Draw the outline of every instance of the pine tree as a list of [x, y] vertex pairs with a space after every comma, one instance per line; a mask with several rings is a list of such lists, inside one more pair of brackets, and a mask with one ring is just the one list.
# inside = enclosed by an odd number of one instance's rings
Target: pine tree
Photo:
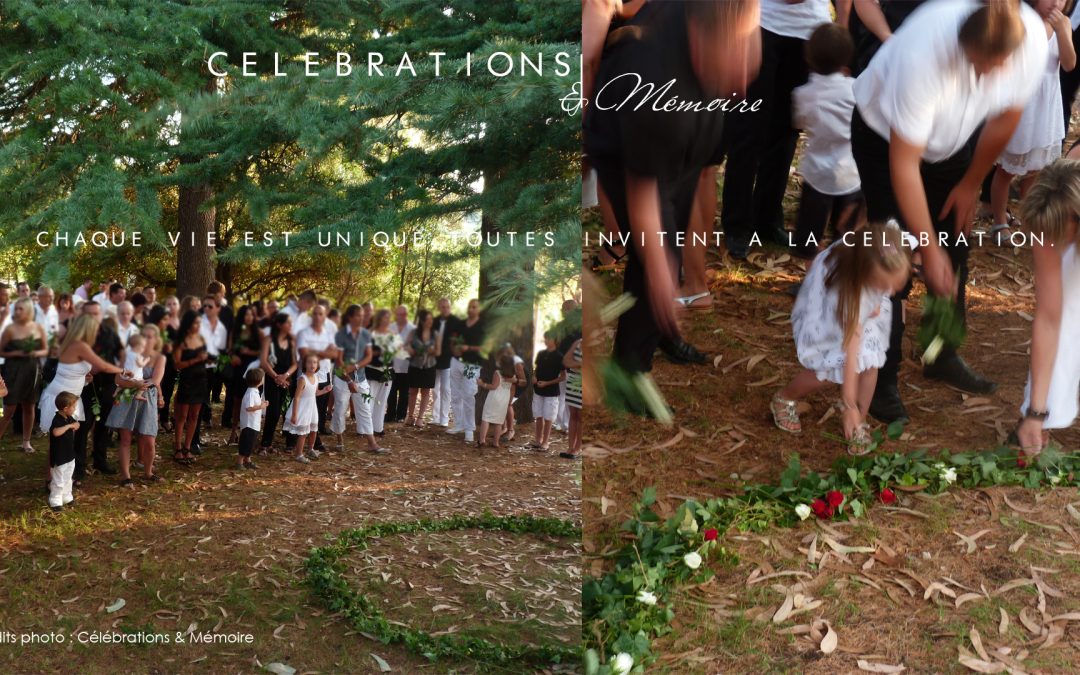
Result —
[[[530, 362], [534, 298], [563, 285], [580, 264], [576, 119], [561, 111], [559, 101], [577, 79], [579, 16], [576, 3], [541, 0], [362, 0], [257, 2], [253, 0], [71, 0], [61, 3], [6, 0], [0, 9], [0, 195], [0, 249], [29, 245], [38, 230], [75, 234], [92, 228], [142, 232], [145, 247], [173, 250], [168, 234], [176, 232], [177, 292], [201, 293], [211, 276], [231, 280], [233, 266], [310, 254], [320, 232], [343, 232], [370, 242], [372, 233], [433, 226], [481, 214], [484, 232], [550, 232], [555, 246], [482, 248], [481, 297], [496, 328], [493, 342], [512, 338]], [[290, 247], [237, 247], [235, 227], [239, 222], [291, 233]], [[75, 251], [61, 247], [41, 251], [45, 280], [63, 286]], [[220, 50], [228, 77], [214, 78], [207, 68], [207, 56]], [[335, 52], [351, 54], [353, 74], [335, 78]], [[385, 76], [367, 75], [366, 54], [383, 53]], [[319, 77], [303, 77], [305, 52], [319, 52]], [[497, 78], [486, 71], [486, 60], [501, 69], [507, 61], [498, 51], [512, 56], [513, 74]], [[240, 75], [245, 52], [257, 51], [256, 78]], [[417, 73], [392, 74], [407, 52]], [[542, 76], [521, 61], [520, 52], [543, 64]], [[372, 252], [356, 248], [326, 252], [362, 258]], [[570, 55], [562, 77], [554, 58], [559, 51]], [[275, 51], [287, 77], [273, 76]], [[213, 251], [205, 242], [209, 231], [219, 235]], [[436, 78], [433, 51], [443, 52]]]

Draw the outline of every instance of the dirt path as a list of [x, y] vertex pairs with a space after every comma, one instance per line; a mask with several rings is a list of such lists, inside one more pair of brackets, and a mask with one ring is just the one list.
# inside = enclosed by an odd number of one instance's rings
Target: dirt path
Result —
[[[302, 583], [304, 559], [310, 549], [359, 524], [490, 512], [580, 520], [580, 466], [556, 457], [565, 444], [561, 434], [550, 456], [521, 449], [530, 436], [527, 432], [507, 449], [479, 451], [436, 429], [417, 431], [392, 426], [384, 441], [394, 452], [380, 457], [361, 451], [355, 439], [345, 449], [304, 466], [279, 455], [258, 459], [258, 470], [239, 472], [232, 468], [235, 448], [213, 447], [222, 441], [216, 428], [197, 468], [183, 468], [159, 458], [166, 483], [121, 490], [113, 479], [94, 476], [76, 494], [77, 506], [57, 515], [47, 509], [42, 491], [44, 452], [24, 456], [8, 438], [0, 455], [3, 497], [0, 512], [0, 631], [62, 633], [69, 637], [64, 645], [0, 645], [0, 660], [10, 671], [249, 672], [273, 662], [290, 664], [300, 672], [380, 672], [375, 653], [400, 673], [491, 670], [473, 663], [431, 663], [402, 649], [374, 642], [351, 630], [341, 618], [329, 614]], [[193, 626], [194, 633], [250, 634], [251, 644], [79, 645], [72, 638], [78, 631], [183, 633]], [[381, 588], [388, 616], [400, 620], [421, 616], [409, 613], [408, 564], [393, 568]], [[529, 541], [547, 551], [569, 579], [581, 574], [572, 543]], [[505, 535], [474, 532], [469, 546], [490, 561], [493, 546], [506, 547]], [[572, 604], [563, 614], [580, 612], [577, 586], [553, 581], [551, 593]], [[536, 619], [557, 624], [546, 637], [567, 631], [557, 625], [567, 616], [536, 611]], [[497, 611], [485, 635], [506, 638]], [[459, 600], [441, 613], [465, 616], [471, 608]], [[363, 587], [372, 571], [356, 569], [356, 587]], [[511, 580], [518, 559], [508, 557], [504, 581]], [[509, 606], [521, 612], [531, 604], [527, 594]], [[406, 550], [397, 541], [376, 556]], [[121, 597], [127, 604], [113, 614], [107, 610]], [[576, 642], [576, 628], [567, 637]]]

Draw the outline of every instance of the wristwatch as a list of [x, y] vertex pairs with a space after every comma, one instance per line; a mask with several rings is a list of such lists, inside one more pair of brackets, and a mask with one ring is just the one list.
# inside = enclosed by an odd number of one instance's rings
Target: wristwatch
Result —
[[1024, 413], [1024, 418], [1044, 421], [1048, 418], [1049, 414], [1048, 410], [1044, 410], [1040, 411], [1034, 410], [1029, 406]]

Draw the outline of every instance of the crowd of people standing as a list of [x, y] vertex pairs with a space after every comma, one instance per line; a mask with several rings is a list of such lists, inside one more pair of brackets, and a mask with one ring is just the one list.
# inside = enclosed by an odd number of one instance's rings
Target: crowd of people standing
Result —
[[[121, 485], [132, 486], [132, 445], [136, 448], [135, 464], [147, 482], [161, 480], [154, 470], [159, 433], [173, 435], [173, 461], [186, 466], [196, 462], [204, 449], [203, 433], [212, 426], [211, 404], [220, 404], [220, 427], [231, 430], [227, 445], [237, 445], [237, 468], [257, 468], [253, 456], [283, 452], [303, 464], [343, 448], [350, 418], [368, 452], [389, 453], [384, 441], [387, 425], [442, 428], [478, 446], [476, 407], [480, 388], [497, 390], [486, 397], [481, 423], [496, 427], [492, 445], [515, 439], [513, 403], [518, 392], [533, 385], [536, 434], [529, 447], [548, 451], [552, 426], [574, 433], [567, 405], [580, 407], [580, 374], [557, 348], [572, 353], [579, 331], [550, 332], [532, 378], [509, 344], [492, 347], [478, 300], [470, 300], [464, 317], [455, 316], [449, 298], [438, 299], [435, 313], [421, 307], [412, 318], [406, 306], [377, 310], [370, 302], [337, 308], [311, 290], [277, 300], [258, 300], [233, 309], [220, 282], [212, 282], [203, 296], [159, 298], [153, 286], [130, 289], [113, 280], [96, 285], [88, 279], [72, 293], [56, 296], [46, 285], [32, 291], [28, 284], [0, 285], [0, 390], [4, 402], [0, 439], [14, 422], [24, 451], [33, 452], [34, 426], [50, 436], [50, 505], [59, 510], [92, 469], [106, 475], [119, 473]], [[106, 460], [115, 438], [119, 468]], [[580, 446], [572, 444], [564, 455], [573, 458]]]

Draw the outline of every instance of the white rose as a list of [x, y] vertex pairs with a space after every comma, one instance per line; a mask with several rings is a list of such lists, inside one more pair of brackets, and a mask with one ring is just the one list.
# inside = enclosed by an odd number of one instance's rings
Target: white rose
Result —
[[627, 653], [623, 652], [619, 652], [611, 662], [611, 670], [614, 675], [624, 675], [630, 672], [634, 664], [633, 657]]
[[810, 506], [805, 504], [800, 504], [795, 507], [795, 513], [799, 516], [800, 520], [805, 520], [811, 515], [812, 511]]
[[686, 566], [695, 571], [702, 563], [702, 557], [696, 552], [690, 552], [685, 555], [683, 559]]
[[954, 467], [950, 467], [941, 472], [941, 477], [945, 482], [950, 484], [954, 483], [957, 479], [957, 472]]
[[639, 592], [635, 599], [641, 603], [652, 606], [657, 604], [657, 599], [656, 595], [651, 592], [643, 590]]
[[1062, 477], [1060, 473], [1053, 473], [1048, 476], [1049, 480], [1052, 485], [1056, 485], [1060, 483]]

